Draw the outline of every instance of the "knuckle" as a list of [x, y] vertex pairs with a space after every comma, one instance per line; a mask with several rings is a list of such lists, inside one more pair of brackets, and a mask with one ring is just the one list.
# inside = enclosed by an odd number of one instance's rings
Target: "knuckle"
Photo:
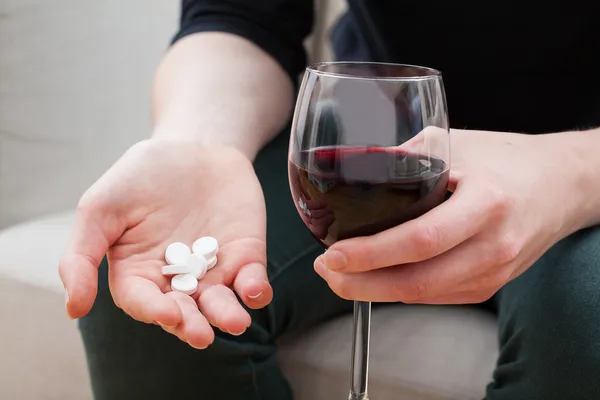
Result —
[[[484, 275], [477, 280], [477, 284], [474, 289], [474, 293], [477, 293], [478, 296], [484, 296], [481, 297], [482, 301], [486, 301], [496, 293], [500, 289], [511, 279], [509, 277], [510, 273], [506, 269], [502, 268], [497, 271], [490, 273]], [[487, 299], [483, 297], [488, 296]]]
[[444, 234], [441, 228], [434, 224], [428, 224], [417, 231], [412, 238], [412, 245], [415, 253], [420, 259], [428, 258], [433, 254], [435, 254], [440, 245], [443, 241]]
[[498, 289], [503, 286], [505, 282], [503, 274], [498, 273], [483, 279], [484, 280], [480, 286], [479, 291], [481, 292], [485, 292]]
[[420, 301], [427, 296], [428, 292], [428, 284], [422, 281], [415, 281], [411, 282], [397, 283], [392, 286], [392, 294], [394, 299], [403, 303], [411, 304], [416, 303]]
[[377, 256], [383, 252], [377, 249], [373, 240], [366, 240], [361, 247], [359, 252], [357, 252], [359, 256], [355, 258], [353, 253], [351, 256], [346, 256], [346, 260], [353, 260], [358, 258], [360, 264], [357, 264], [361, 270], [371, 270], [377, 266]]
[[512, 201], [508, 193], [498, 188], [494, 188], [489, 190], [488, 201], [488, 206], [490, 210], [492, 215], [496, 217], [501, 217], [505, 216], [508, 212], [512, 203]]
[[89, 216], [93, 214], [98, 211], [103, 209], [103, 202], [99, 198], [88, 191], [81, 198], [78, 203], [77, 208], [77, 214], [81, 216]]
[[517, 241], [513, 237], [512, 235], [505, 235], [498, 240], [497, 240], [495, 244], [492, 249], [492, 257], [495, 264], [500, 264], [502, 265], [511, 263], [516, 260], [520, 252], [520, 247]]
[[500, 289], [510, 281], [512, 280], [512, 273], [510, 269], [506, 269], [502, 268], [491, 281], [488, 287], [490, 287], [494, 292]]
[[328, 283], [332, 291], [339, 297], [345, 300], [356, 300], [352, 296], [351, 290], [346, 279], [342, 277], [337, 277], [339, 278], [329, 280]]
[[489, 300], [494, 296], [495, 292], [496, 291], [484, 291], [473, 294], [468, 300], [468, 302], [473, 304], [482, 303], [483, 303]]

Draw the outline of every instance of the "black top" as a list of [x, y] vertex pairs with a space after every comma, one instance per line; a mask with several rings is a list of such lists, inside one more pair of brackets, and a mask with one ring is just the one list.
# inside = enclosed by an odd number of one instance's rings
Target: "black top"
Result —
[[[452, 127], [538, 133], [590, 128], [600, 126], [600, 68], [595, 59], [600, 53], [600, 2], [591, 0], [506, 0], [494, 2], [467, 0], [396, 1], [392, 0], [348, 0], [349, 11], [338, 22], [331, 35], [337, 60], [379, 61], [423, 65], [441, 70], [446, 88]], [[181, 28], [175, 39], [200, 31], [222, 31], [240, 35], [252, 41], [272, 55], [295, 81], [307, 62], [302, 42], [310, 33], [313, 22], [313, 0], [183, 0]]]

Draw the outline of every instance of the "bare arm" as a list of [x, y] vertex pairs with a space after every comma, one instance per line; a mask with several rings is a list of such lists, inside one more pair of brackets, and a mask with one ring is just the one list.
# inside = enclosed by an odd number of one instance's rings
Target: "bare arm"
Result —
[[215, 32], [204, 32], [190, 35], [177, 42], [169, 51], [157, 70], [152, 99], [152, 115], [154, 126], [154, 137], [191, 138], [210, 144], [233, 146], [253, 160], [258, 151], [283, 128], [291, 113], [293, 102], [293, 85], [289, 77], [277, 62], [259, 47], [245, 39], [231, 34]]
[[565, 133], [545, 135], [541, 137], [545, 140], [557, 156], [556, 163], [561, 166], [562, 176], [556, 177], [570, 183], [565, 197], [572, 200], [566, 202], [563, 206], [571, 206], [573, 210], [571, 232], [580, 229], [600, 224], [600, 127], [587, 131], [565, 132]]

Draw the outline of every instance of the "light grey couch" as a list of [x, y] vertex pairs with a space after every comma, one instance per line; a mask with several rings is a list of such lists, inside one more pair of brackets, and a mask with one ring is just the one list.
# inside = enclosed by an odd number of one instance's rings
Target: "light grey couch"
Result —
[[[128, 146], [148, 134], [149, 87], [154, 68], [176, 26], [177, 2], [138, 0], [73, 1], [63, 0], [1, 0], [0, 8], [0, 322], [0, 398], [10, 400], [83, 400], [91, 398], [81, 341], [74, 323], [64, 314], [62, 286], [56, 272], [56, 265], [73, 223], [73, 210], [80, 195]], [[495, 320], [479, 310], [447, 307], [422, 307], [394, 305], [376, 309], [373, 318], [371, 392], [374, 400], [480, 400], [491, 375], [497, 352]], [[344, 399], [347, 393], [350, 346], [350, 315], [283, 342], [280, 357], [299, 400]], [[326, 58], [327, 49], [319, 46], [320, 41], [312, 41], [312, 52]], [[328, 13], [317, 30], [321, 35], [334, 16]], [[338, 1], [320, 6], [334, 11], [341, 9]]]

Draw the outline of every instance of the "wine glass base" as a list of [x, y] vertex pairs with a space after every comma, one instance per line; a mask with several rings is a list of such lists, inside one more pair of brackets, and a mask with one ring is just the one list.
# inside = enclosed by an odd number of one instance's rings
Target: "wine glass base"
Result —
[[365, 392], [365, 394], [358, 394], [350, 393], [348, 400], [369, 400], [368, 396]]

